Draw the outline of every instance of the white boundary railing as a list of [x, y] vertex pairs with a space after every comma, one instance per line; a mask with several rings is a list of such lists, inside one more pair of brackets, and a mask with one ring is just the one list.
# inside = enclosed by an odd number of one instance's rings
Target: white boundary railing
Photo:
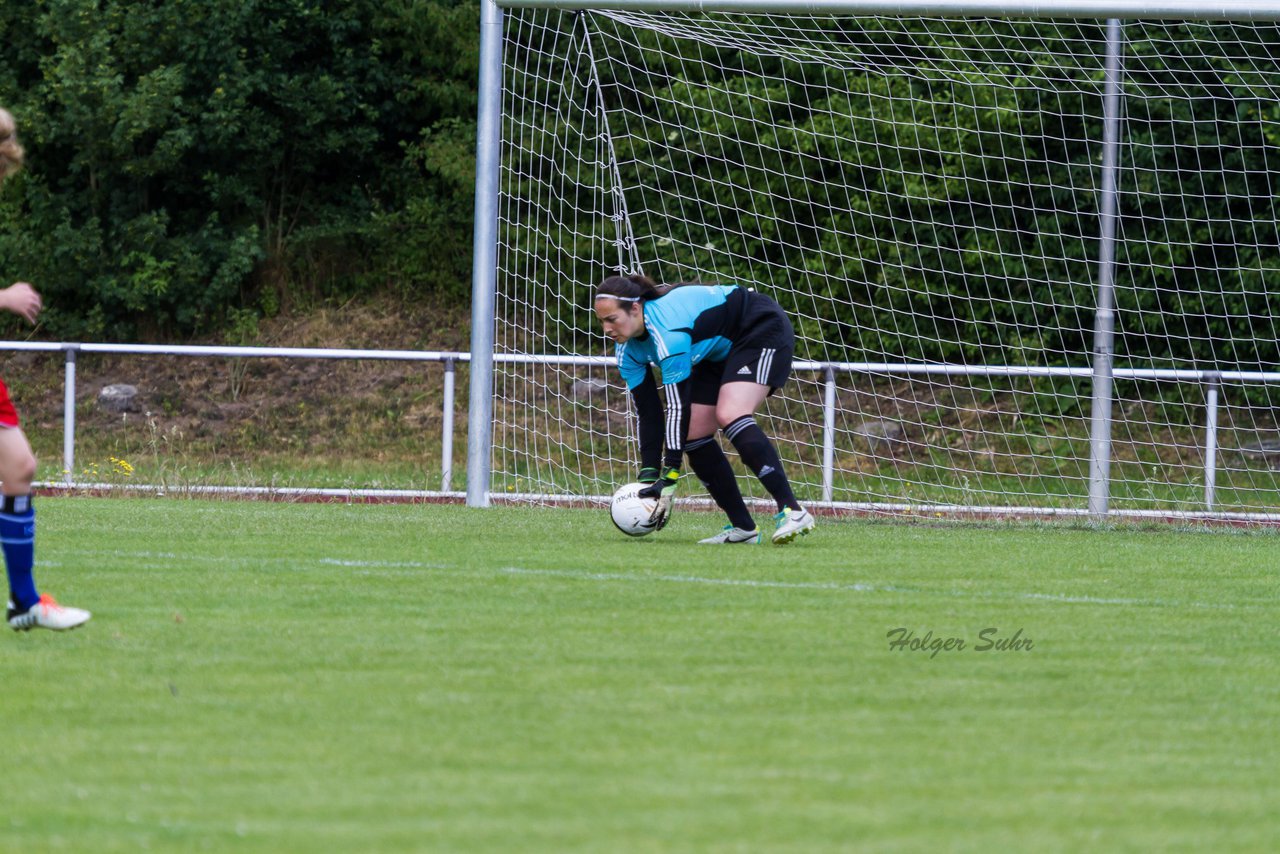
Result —
[[74, 477], [76, 417], [75, 412], [77, 354], [84, 353], [154, 355], [205, 357], [415, 361], [442, 363], [444, 367], [444, 398], [442, 408], [442, 492], [447, 493], [451, 491], [455, 384], [456, 363], [470, 361], [470, 353], [433, 351], [214, 346], [0, 341], [0, 350], [50, 352], [63, 352], [65, 356], [63, 421], [64, 425], [63, 451], [65, 485], [75, 485]]
[[[194, 488], [188, 491], [232, 491], [241, 493], [375, 495], [389, 498], [460, 497], [452, 488], [452, 465], [454, 441], [456, 364], [470, 362], [470, 353], [437, 351], [79, 343], [0, 341], [0, 351], [64, 352], [65, 361], [63, 437], [64, 485], [75, 486], [76, 376], [77, 354], [84, 353], [246, 358], [408, 361], [442, 363], [444, 370], [441, 453], [442, 466], [441, 491], [281, 489], [248, 487]], [[1092, 367], [975, 366], [939, 364], [796, 361], [792, 370], [822, 375], [822, 468], [821, 505], [836, 509], [894, 511], [894, 505], [834, 501], [834, 475], [838, 374], [908, 377], [915, 376], [1094, 379]], [[1214, 513], [1218, 446], [1219, 392], [1223, 383], [1280, 383], [1280, 372], [1113, 368], [1113, 380], [1168, 381], [1202, 385], [1205, 389], [1204, 458], [1204, 512]], [[615, 366], [615, 358], [604, 356], [492, 354], [492, 363], [551, 364], [604, 368]], [[978, 508], [994, 513], [1097, 515], [1092, 506], [1078, 510], [1023, 508]], [[1280, 508], [1276, 514], [1222, 514], [1224, 518], [1270, 521], [1280, 520]], [[468, 455], [490, 456], [490, 448], [468, 448]], [[524, 496], [553, 502], [566, 496]], [[930, 507], [935, 510], [957, 509], [975, 513], [975, 508]], [[571, 500], [604, 500], [604, 496], [582, 496]], [[1111, 510], [1107, 515], [1144, 515]], [[1170, 516], [1165, 511], [1149, 511], [1149, 516]]]

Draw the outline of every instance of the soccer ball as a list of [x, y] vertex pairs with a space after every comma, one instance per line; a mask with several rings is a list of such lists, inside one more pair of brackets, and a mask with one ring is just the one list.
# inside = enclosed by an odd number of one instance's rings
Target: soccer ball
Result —
[[623, 486], [614, 493], [610, 508], [611, 518], [615, 526], [626, 535], [636, 537], [644, 536], [655, 531], [655, 525], [648, 520], [657, 505], [656, 499], [642, 498], [638, 495], [639, 491], [649, 485], [638, 483], [632, 483]]

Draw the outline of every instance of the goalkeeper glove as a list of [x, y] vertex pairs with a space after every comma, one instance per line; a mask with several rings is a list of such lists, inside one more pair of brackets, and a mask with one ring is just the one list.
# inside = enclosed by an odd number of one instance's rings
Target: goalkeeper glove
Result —
[[660, 475], [660, 470], [655, 467], [645, 467], [640, 470], [638, 482], [644, 484], [651, 484], [658, 480]]
[[661, 530], [669, 519], [673, 504], [680, 474], [679, 470], [675, 468], [667, 468], [657, 480], [637, 493], [641, 498], [657, 498], [657, 505], [648, 520], [655, 530]]

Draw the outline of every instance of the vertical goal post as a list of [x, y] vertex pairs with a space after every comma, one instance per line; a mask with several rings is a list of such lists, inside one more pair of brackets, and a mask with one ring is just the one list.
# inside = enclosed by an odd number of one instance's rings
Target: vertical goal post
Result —
[[[601, 356], [582, 298], [605, 271], [680, 272], [680, 280], [737, 281], [769, 292], [798, 316], [797, 364], [815, 375], [769, 410], [796, 444], [795, 465], [809, 502], [870, 509], [912, 507], [1056, 510], [1107, 519], [1118, 482], [1128, 511], [1269, 517], [1280, 505], [1280, 486], [1270, 468], [1273, 392], [1280, 380], [1267, 339], [1280, 338], [1270, 284], [1280, 284], [1280, 216], [1241, 182], [1280, 186], [1280, 113], [1240, 113], [1245, 132], [1220, 127], [1207, 167], [1179, 135], [1222, 123], [1224, 98], [1280, 95], [1280, 3], [1108, 2], [877, 2], [482, 0], [467, 503], [485, 507], [494, 493], [494, 458], [509, 491], [544, 496], [600, 496], [634, 458], [624, 393], [595, 367], [583, 376], [532, 370], [496, 376], [495, 353]], [[1070, 20], [1097, 31], [1064, 43], [1043, 65], [1007, 65], [1060, 35], [1048, 30]], [[1218, 465], [1225, 429], [1242, 455], [1251, 436], [1265, 467]], [[1160, 409], [1205, 411], [1204, 441], [1188, 442], [1194, 428]], [[1043, 102], [1045, 134], [1027, 142], [1028, 104]], [[1002, 386], [988, 379], [1069, 377], [1066, 385]], [[843, 218], [842, 204], [870, 224], [825, 223], [813, 212]], [[1118, 481], [1111, 462], [1118, 431], [1125, 433]], [[1124, 128], [1138, 111], [1145, 136], [1135, 142]], [[836, 373], [861, 379], [837, 399]], [[1048, 34], [1013, 31], [1013, 22], [1044, 24]], [[1126, 50], [1139, 53], [1134, 83], [1126, 75]], [[962, 330], [984, 323], [995, 332], [969, 340]], [[1224, 399], [1230, 381], [1242, 389], [1233, 408]], [[796, 113], [830, 119], [800, 128]], [[1006, 52], [984, 27], [1017, 43]], [[915, 101], [917, 90], [941, 95], [935, 104]], [[805, 422], [821, 423], [820, 440], [805, 432]], [[647, 121], [664, 135], [632, 132]], [[1184, 24], [1200, 27], [1180, 43]]]

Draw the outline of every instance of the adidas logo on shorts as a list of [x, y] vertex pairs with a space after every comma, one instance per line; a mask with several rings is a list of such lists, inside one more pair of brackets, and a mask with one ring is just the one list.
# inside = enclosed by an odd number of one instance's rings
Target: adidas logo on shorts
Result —
[[752, 372], [749, 367], [744, 365], [737, 372], [738, 375], [750, 375]]

